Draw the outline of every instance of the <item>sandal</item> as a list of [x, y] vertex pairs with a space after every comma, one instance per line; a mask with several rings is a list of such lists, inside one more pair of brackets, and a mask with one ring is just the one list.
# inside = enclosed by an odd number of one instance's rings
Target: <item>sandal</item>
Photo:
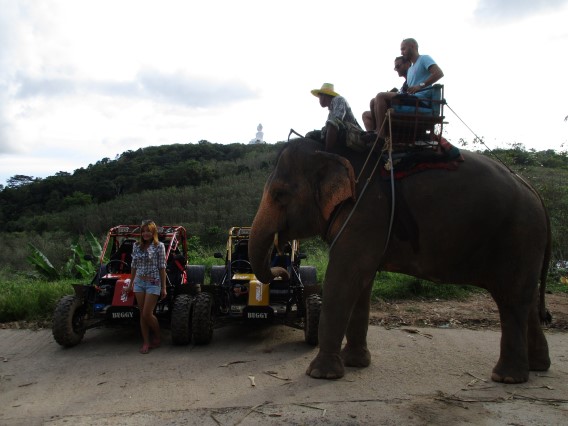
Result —
[[149, 353], [150, 345], [146, 344], [143, 344], [139, 351], [142, 354], [147, 354]]
[[160, 347], [161, 341], [158, 339], [156, 339], [152, 341], [149, 346], [149, 349], [153, 349], [158, 348]]

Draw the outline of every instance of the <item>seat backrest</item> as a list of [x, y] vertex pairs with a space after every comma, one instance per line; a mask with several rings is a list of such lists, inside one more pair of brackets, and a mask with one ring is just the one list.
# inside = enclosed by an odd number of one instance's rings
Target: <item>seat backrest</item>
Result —
[[412, 100], [410, 105], [407, 100], [399, 105], [393, 101], [392, 107], [395, 113], [405, 114], [428, 115], [435, 117], [439, 117], [443, 111], [443, 105], [445, 102], [443, 92], [443, 85], [439, 84], [435, 84], [423, 91], [427, 96], [416, 99], [416, 104], [414, 100]]
[[439, 84], [434, 84], [432, 87], [432, 94], [431, 98], [432, 102], [431, 101], [433, 113], [432, 115], [436, 116], [440, 116], [442, 111], [442, 106], [444, 102], [443, 91], [443, 85]]
[[[117, 251], [111, 255], [111, 260], [118, 260], [126, 263], [130, 267], [132, 260], [132, 256], [133, 246], [136, 240], [132, 239], [125, 239], [119, 247]], [[122, 263], [118, 268], [122, 272], [130, 272], [125, 270], [126, 269]]]
[[232, 256], [232, 260], [248, 260], [248, 240], [241, 240], [236, 243]]

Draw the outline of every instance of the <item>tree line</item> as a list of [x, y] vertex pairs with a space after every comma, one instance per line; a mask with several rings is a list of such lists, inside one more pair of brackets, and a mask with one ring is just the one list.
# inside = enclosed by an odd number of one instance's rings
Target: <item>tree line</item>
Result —
[[2, 228], [14, 231], [45, 231], [44, 220], [29, 221], [31, 217], [54, 215], [82, 207], [93, 208], [121, 197], [148, 191], [170, 188], [197, 187], [221, 183], [227, 175], [236, 176], [238, 180], [259, 171], [267, 172], [278, 146], [265, 144], [245, 145], [236, 143], [228, 145], [210, 143], [205, 140], [195, 144], [178, 144], [144, 148], [133, 151], [126, 151], [114, 160], [104, 158], [96, 163], [76, 170], [72, 173], [60, 172], [43, 179], [20, 175], [14, 176], [8, 180], [7, 186], [0, 191], [0, 224]]
[[[225, 145], [201, 141], [196, 144], [177, 144], [146, 148], [125, 152], [113, 160], [106, 158], [72, 173], [62, 172], [44, 179], [16, 175], [8, 181], [8, 185], [0, 190], [0, 224], [3, 243], [0, 247], [0, 255], [4, 260], [4, 266], [19, 269], [25, 265], [27, 243], [31, 243], [54, 261], [63, 261], [69, 256], [69, 247], [89, 232], [101, 239], [112, 225], [137, 223], [149, 218], [160, 224], [174, 224], [183, 226], [204, 245], [223, 244], [229, 226], [250, 226], [262, 195], [262, 189], [283, 144]], [[551, 150], [539, 151], [527, 151], [521, 146], [514, 146], [510, 149], [495, 150], [484, 154], [497, 156], [506, 164], [533, 184], [542, 196], [550, 213], [553, 231], [553, 255], [555, 259], [568, 259], [568, 155]]]

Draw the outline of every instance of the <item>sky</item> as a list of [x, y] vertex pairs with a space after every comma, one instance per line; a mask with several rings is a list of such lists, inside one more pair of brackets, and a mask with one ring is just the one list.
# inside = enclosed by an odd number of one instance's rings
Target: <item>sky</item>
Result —
[[61, 171], [71, 173], [105, 158], [115, 159], [120, 153], [149, 146], [206, 141], [217, 143], [246, 143], [255, 138], [258, 124], [263, 125], [264, 139], [268, 144], [286, 140], [291, 128], [301, 134], [323, 127], [328, 113], [309, 92], [328, 81], [347, 100], [358, 119], [378, 92], [401, 86], [403, 81], [393, 70], [393, 59], [400, 54], [400, 41], [411, 36], [419, 42], [419, 53], [431, 55], [443, 71], [446, 103], [445, 137], [452, 143], [481, 136], [489, 149], [521, 144], [527, 149], [567, 151], [568, 147], [568, 85], [564, 81], [568, 43], [568, 0], [410, 0], [399, 2], [315, 0], [259, 1], [127, 0], [0, 0], [0, 185], [15, 174], [43, 178]]

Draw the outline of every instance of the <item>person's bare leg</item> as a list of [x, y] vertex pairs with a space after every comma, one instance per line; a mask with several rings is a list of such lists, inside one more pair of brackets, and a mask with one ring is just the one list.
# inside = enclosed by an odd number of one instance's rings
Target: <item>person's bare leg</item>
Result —
[[140, 313], [140, 322], [141, 332], [143, 340], [143, 345], [141, 349], [141, 353], [147, 353], [150, 339], [149, 336], [149, 327], [145, 320], [144, 313], [144, 308], [146, 300], [146, 293], [142, 292], [136, 292], [135, 294]]
[[374, 116], [374, 112], [375, 98], [373, 98], [370, 102], [370, 111], [366, 111], [362, 114], [362, 118], [364, 126], [367, 131], [374, 131], [376, 128], [376, 121]]
[[371, 131], [375, 130], [375, 123], [373, 119], [371, 111], [365, 111], [362, 115], [362, 119], [364, 126], [367, 131]]
[[385, 115], [387, 111], [390, 106], [390, 101], [398, 93], [392, 92], [380, 92], [375, 99], [375, 108], [376, 126], [376, 130], [379, 136], [384, 138], [385, 132], [385, 127], [387, 127], [383, 125], [385, 119]]
[[[160, 344], [160, 328], [159, 323], [157, 319], [154, 314], [154, 309], [160, 296], [152, 294], [147, 294], [146, 297], [144, 306], [143, 311], [141, 314], [144, 319], [146, 325], [148, 330], [148, 343], [152, 349], [152, 345], [156, 347]], [[154, 338], [150, 339], [150, 331], [152, 334]]]

